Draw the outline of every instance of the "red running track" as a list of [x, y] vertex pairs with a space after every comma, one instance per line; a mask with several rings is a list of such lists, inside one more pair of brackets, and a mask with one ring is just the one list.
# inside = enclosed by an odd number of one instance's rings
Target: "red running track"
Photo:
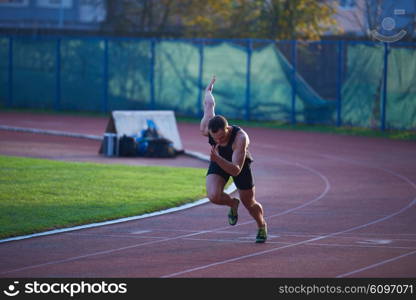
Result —
[[[244, 128], [251, 137], [251, 150], [255, 159], [253, 166], [256, 183], [257, 200], [263, 204], [268, 224], [270, 237], [266, 244], [255, 244], [256, 225], [243, 207], [239, 208], [240, 220], [236, 227], [227, 226], [227, 209], [209, 203], [183, 211], [140, 220], [0, 244], [0, 277], [266, 277], [416, 277], [416, 143], [383, 139], [253, 128]], [[156, 160], [108, 158], [97, 155], [99, 143], [94, 141], [4, 131], [0, 130], [0, 154], [108, 163], [181, 165], [206, 168], [207, 163], [186, 157]], [[59, 130], [81, 133], [102, 135], [107, 119], [98, 118], [41, 115], [1, 112], [0, 125]], [[178, 126], [185, 149], [208, 153], [209, 146], [204, 138], [199, 135], [198, 125], [181, 123]]]

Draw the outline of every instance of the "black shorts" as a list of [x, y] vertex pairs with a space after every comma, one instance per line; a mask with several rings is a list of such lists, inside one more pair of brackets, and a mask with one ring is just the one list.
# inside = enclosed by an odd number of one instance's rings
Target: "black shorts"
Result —
[[[235, 184], [237, 188], [241, 190], [245, 190], [252, 189], [254, 186], [254, 180], [250, 166], [251, 162], [247, 161], [243, 164], [243, 168], [239, 174], [238, 176], [233, 176], [233, 179]], [[231, 175], [226, 172], [216, 163], [211, 161], [207, 172], [207, 175], [211, 174], [215, 174], [219, 175], [225, 179], [225, 182], [229, 182], [228, 181]]]

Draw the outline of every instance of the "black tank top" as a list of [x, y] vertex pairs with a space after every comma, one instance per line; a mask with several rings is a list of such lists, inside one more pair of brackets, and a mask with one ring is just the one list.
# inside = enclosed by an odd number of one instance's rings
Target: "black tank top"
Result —
[[[220, 156], [224, 158], [229, 161], [232, 161], [233, 150], [232, 147], [234, 141], [237, 134], [241, 129], [240, 127], [233, 125], [232, 124], [231, 134], [228, 142], [226, 146], [219, 146], [218, 148]], [[247, 151], [245, 162], [252, 162], [253, 160], [251, 153]], [[214, 140], [210, 134], [209, 135], [209, 144], [212, 146], [218, 145], [217, 144]]]

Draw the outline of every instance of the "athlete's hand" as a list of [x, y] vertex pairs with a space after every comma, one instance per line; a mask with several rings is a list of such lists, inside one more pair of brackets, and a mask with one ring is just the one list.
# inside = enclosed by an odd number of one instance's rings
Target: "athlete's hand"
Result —
[[218, 148], [219, 146], [218, 144], [214, 146], [213, 145], [211, 149], [210, 160], [214, 162], [218, 162], [219, 159], [221, 159], [221, 155], [220, 157]]
[[206, 88], [206, 92], [212, 92], [214, 83], [215, 83], [216, 77], [214, 74], [210, 82]]
[[205, 95], [204, 104], [205, 106], [209, 106], [211, 107], [215, 106], [215, 102], [214, 98], [212, 94], [213, 86], [216, 79], [215, 75], [214, 75], [205, 90]]

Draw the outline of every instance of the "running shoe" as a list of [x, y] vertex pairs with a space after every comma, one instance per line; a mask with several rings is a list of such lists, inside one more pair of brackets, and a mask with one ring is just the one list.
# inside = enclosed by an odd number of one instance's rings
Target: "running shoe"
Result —
[[257, 236], [256, 237], [256, 243], [265, 243], [267, 239], [267, 223], [264, 227], [260, 227], [258, 230]]
[[236, 225], [236, 224], [238, 220], [238, 207], [240, 202], [239, 199], [235, 198], [232, 199], [238, 201], [237, 207], [235, 208], [230, 208], [228, 215], [228, 220], [229, 224], [233, 226]]

